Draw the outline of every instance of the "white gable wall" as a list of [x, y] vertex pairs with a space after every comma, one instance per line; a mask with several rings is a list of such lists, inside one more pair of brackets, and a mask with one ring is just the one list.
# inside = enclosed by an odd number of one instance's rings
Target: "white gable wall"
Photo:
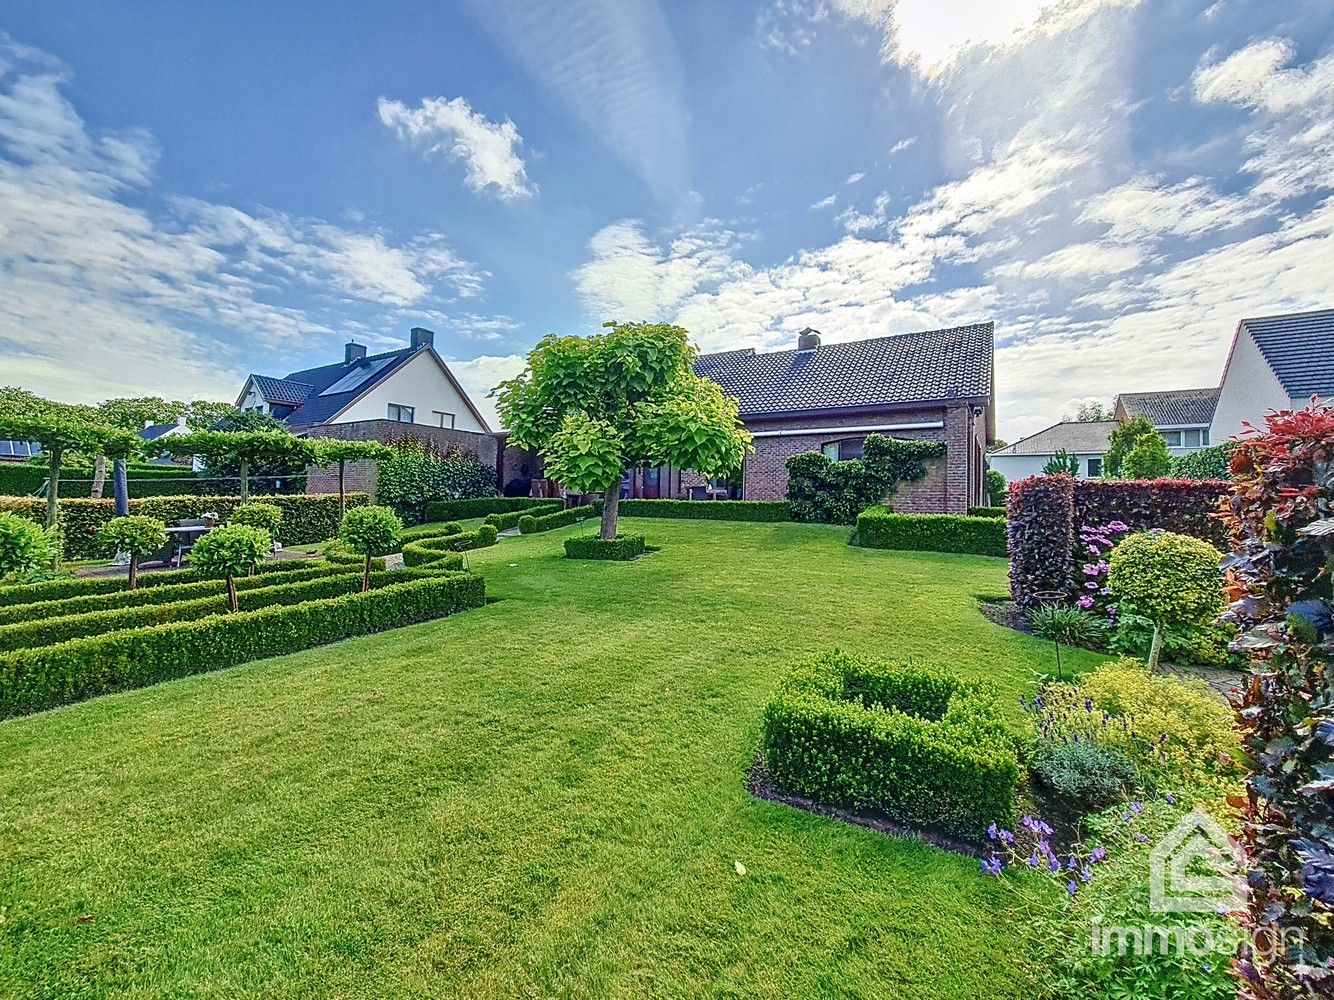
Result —
[[[456, 390], [429, 351], [422, 350], [330, 422], [339, 423], [389, 418], [389, 404], [412, 407], [415, 411], [413, 423], [441, 427], [438, 411], [454, 414], [453, 428], [466, 431], [487, 432], [473, 415], [460, 393]], [[450, 426], [446, 416], [445, 426]]]
[[239, 409], [243, 411], [255, 410], [265, 413], [269, 412], [269, 406], [260, 394], [254, 383], [254, 379], [248, 379], [245, 393], [239, 405]]
[[[1044, 467], [1053, 458], [1054, 454], [1035, 454], [1005, 455], [993, 453], [986, 457], [989, 467], [1001, 473], [1007, 480], [1011, 482], [1043, 474]], [[1099, 462], [1103, 457], [1102, 453], [1082, 453], [1074, 453], [1079, 463], [1079, 478], [1084, 479], [1090, 478], [1088, 474], [1090, 458]]]
[[1266, 411], [1291, 408], [1292, 402], [1249, 332], [1242, 328], [1238, 337], [1226, 372], [1210, 433], [1211, 443], [1221, 444], [1243, 432], [1243, 422], [1248, 421], [1258, 428], [1263, 428]]

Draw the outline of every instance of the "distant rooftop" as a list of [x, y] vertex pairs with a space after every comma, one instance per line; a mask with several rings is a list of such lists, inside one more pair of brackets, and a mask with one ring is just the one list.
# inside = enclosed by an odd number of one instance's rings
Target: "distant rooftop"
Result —
[[1114, 421], [1061, 422], [1020, 440], [1006, 447], [992, 452], [992, 456], [1048, 456], [1063, 451], [1073, 454], [1100, 454], [1108, 450], [1110, 434], [1121, 424]]
[[1121, 394], [1117, 400], [1124, 408], [1129, 418], [1142, 416], [1155, 426], [1162, 427], [1207, 425], [1212, 422], [1221, 389], [1211, 388], [1171, 390], [1156, 392]]

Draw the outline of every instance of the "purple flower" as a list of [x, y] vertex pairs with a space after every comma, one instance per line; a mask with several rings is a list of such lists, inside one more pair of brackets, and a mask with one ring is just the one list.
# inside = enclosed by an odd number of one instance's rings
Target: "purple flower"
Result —
[[1070, 896], [1076, 895], [1078, 888], [1077, 883], [1072, 879], [1067, 884], [1067, 891]]
[[1085, 595], [1079, 598], [1077, 605], [1084, 610], [1088, 610], [1094, 606], [1094, 599], [1090, 596]]
[[1147, 843], [1149, 839], [1147, 836], [1141, 833], [1137, 833], [1133, 836], [1135, 840], [1140, 843]]
[[994, 876], [998, 876], [1001, 872], [1003, 864], [999, 857], [993, 855], [987, 859], [984, 859], [981, 863], [981, 870], [983, 874]]
[[1092, 874], [1091, 869], [1087, 866], [1082, 866], [1079, 871], [1079, 876], [1082, 882], [1089, 883], [1092, 879]]
[[1040, 863], [1040, 859], [1036, 850], [1028, 857], [1028, 863], [1030, 868], [1036, 869]]
[[1164, 797], [1166, 802], [1173, 805], [1176, 803], [1176, 799], [1171, 793], [1167, 793]]
[[1098, 847], [1093, 849], [1090, 853], [1089, 859], [1090, 863], [1100, 863], [1106, 859], [1107, 853], [1105, 849], [1101, 847]]
[[1142, 801], [1136, 800], [1131, 803], [1131, 811], [1137, 815], [1143, 812], [1144, 807]]
[[1058, 858], [1054, 856], [1049, 857], [1048, 864], [1049, 870], [1053, 873], [1057, 873], [1062, 870], [1062, 866]]

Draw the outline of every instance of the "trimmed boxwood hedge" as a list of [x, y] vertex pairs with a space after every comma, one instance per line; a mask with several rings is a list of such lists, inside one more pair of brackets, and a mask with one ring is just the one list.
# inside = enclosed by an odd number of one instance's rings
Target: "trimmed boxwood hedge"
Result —
[[[87, 594], [26, 604], [0, 606], [0, 627], [13, 623], [89, 612], [183, 601], [225, 594], [225, 582], [221, 580], [199, 580], [193, 582], [140, 587], [133, 591], [121, 589], [117, 592]], [[326, 576], [337, 570], [326, 560], [301, 560], [296, 569], [279, 572], [264, 572], [251, 577], [236, 578], [235, 584], [238, 592]], [[287, 566], [293, 564], [285, 562], [277, 565]]]
[[763, 712], [761, 747], [765, 771], [779, 788], [827, 805], [881, 811], [897, 821], [980, 841], [989, 824], [1011, 825], [1020, 773], [1016, 752], [992, 690], [978, 683], [962, 681], [937, 671], [858, 658], [835, 651], [802, 663], [787, 675]]
[[[70, 598], [78, 596], [128, 592], [127, 576], [118, 575], [109, 577], [76, 577], [56, 579], [37, 583], [0, 586], [0, 608]], [[138, 588], [142, 590], [156, 587], [198, 582], [205, 579], [193, 569], [141, 573], [138, 579]], [[259, 576], [288, 572], [299, 572], [321, 565], [318, 561], [301, 559], [275, 559], [264, 562]]]
[[114, 691], [221, 668], [448, 615], [486, 602], [483, 578], [468, 573], [431, 573], [426, 577], [370, 591], [292, 605], [282, 605], [88, 637], [54, 645], [0, 654], [0, 717], [18, 715]]
[[564, 506], [563, 502], [557, 500], [541, 501], [542, 506], [535, 506], [523, 510], [490, 514], [486, 516], [485, 523], [496, 527], [498, 531], [510, 530], [517, 527], [520, 519], [525, 515], [542, 516], [560, 511]]
[[519, 519], [518, 527], [521, 534], [538, 533], [573, 524], [601, 514], [601, 504], [587, 504], [560, 510], [554, 513], [538, 517], [526, 514]]
[[645, 538], [639, 535], [619, 535], [613, 540], [603, 540], [597, 535], [571, 537], [565, 540], [564, 545], [567, 558], [624, 561], [633, 559], [645, 553]]
[[619, 516], [634, 517], [668, 518], [757, 522], [783, 522], [791, 520], [789, 501], [767, 501], [727, 500], [703, 501], [636, 499], [621, 500], [619, 507]]
[[[224, 593], [162, 603], [97, 610], [33, 620], [0, 627], [0, 651], [33, 648], [89, 636], [171, 622], [190, 621], [228, 611], [228, 598]], [[274, 605], [286, 605], [334, 597], [361, 590], [361, 572], [342, 572], [328, 566], [317, 578], [238, 590], [240, 611], [249, 611]], [[372, 574], [372, 588], [419, 578], [425, 571], [406, 569]]]
[[[287, 545], [319, 543], [336, 536], [341, 518], [338, 495], [334, 494], [264, 496], [263, 501], [280, 508], [283, 518], [278, 540]], [[66, 559], [90, 558], [102, 555], [95, 537], [100, 527], [115, 516], [114, 500], [60, 499], [58, 503]], [[241, 498], [234, 496], [163, 496], [134, 498], [129, 502], [130, 514], [148, 516], [167, 522], [198, 517], [201, 512], [215, 512], [226, 522], [234, 509], [242, 504]], [[45, 500], [37, 498], [0, 498], [0, 508], [41, 523], [45, 521]], [[349, 507], [367, 504], [370, 498], [364, 493], [349, 493], [346, 500]]]
[[523, 497], [506, 497], [497, 496], [455, 501], [434, 501], [426, 504], [424, 510], [424, 521], [430, 522], [437, 521], [463, 520], [497, 514], [529, 511], [539, 507], [546, 507], [554, 502], [550, 499]]
[[988, 506], [984, 507], [973, 507], [968, 509], [968, 515], [975, 517], [990, 517], [1003, 519], [1007, 517], [1007, 508], [1000, 506]]
[[936, 514], [899, 514], [877, 506], [858, 515], [856, 534], [858, 545], [874, 548], [971, 554], [1002, 557], [1006, 555], [1006, 523], [998, 518]]

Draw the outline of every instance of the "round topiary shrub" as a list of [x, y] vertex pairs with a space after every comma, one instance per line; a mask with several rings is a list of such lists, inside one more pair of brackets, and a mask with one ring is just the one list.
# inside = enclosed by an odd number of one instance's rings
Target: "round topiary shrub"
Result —
[[236, 575], [251, 575], [272, 549], [272, 539], [267, 531], [246, 525], [229, 525], [211, 530], [197, 541], [190, 552], [190, 565], [205, 577], [226, 579], [230, 610], [235, 612], [239, 609], [235, 583]]
[[129, 555], [128, 575], [129, 589], [134, 590], [137, 586], [139, 558], [157, 552], [165, 547], [168, 541], [164, 522], [148, 516], [133, 515], [114, 518], [100, 528], [97, 535], [99, 544], [108, 555], [113, 556], [123, 552]]
[[401, 542], [403, 522], [393, 510], [387, 507], [370, 505], [351, 509], [343, 518], [339, 533], [340, 540], [347, 548], [364, 557], [363, 592], [369, 590], [372, 561], [375, 557], [386, 555], [397, 550]]
[[237, 507], [228, 518], [228, 525], [246, 525], [266, 531], [274, 538], [278, 538], [283, 515], [281, 509], [275, 505], [263, 503], [248, 503]]
[[1156, 669], [1160, 654], [1162, 634], [1165, 629], [1200, 626], [1221, 611], [1223, 600], [1219, 567], [1223, 554], [1210, 544], [1188, 536], [1167, 532], [1148, 532], [1128, 536], [1115, 547], [1110, 558], [1107, 581], [1110, 591], [1127, 610], [1154, 623], [1155, 633], [1149, 659], [1149, 669]]
[[22, 579], [54, 560], [54, 535], [37, 523], [9, 512], [0, 512], [0, 579], [15, 577]]

